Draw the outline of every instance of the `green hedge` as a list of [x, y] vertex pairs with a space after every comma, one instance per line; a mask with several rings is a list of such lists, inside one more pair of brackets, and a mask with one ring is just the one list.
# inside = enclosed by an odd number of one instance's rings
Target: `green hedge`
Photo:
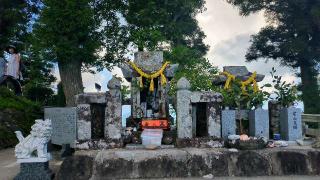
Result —
[[28, 135], [30, 131], [30, 128], [33, 124], [35, 119], [38, 119], [42, 117], [43, 113], [40, 105], [29, 100], [23, 97], [17, 96], [12, 93], [12, 92], [5, 88], [0, 88], [0, 149], [13, 146], [18, 142], [13, 131], [21, 130], [24, 136]]

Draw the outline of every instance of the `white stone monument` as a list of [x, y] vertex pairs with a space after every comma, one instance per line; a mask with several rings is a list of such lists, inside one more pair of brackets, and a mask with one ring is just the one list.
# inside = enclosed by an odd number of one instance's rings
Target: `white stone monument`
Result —
[[51, 120], [49, 119], [44, 120], [38, 119], [39, 120], [35, 120], [35, 124], [31, 127], [30, 135], [26, 136], [28, 137], [23, 137], [22, 133], [19, 131], [15, 132], [19, 142], [15, 147], [15, 154], [17, 158], [18, 163], [40, 162], [46, 162], [50, 160], [51, 159], [51, 155], [47, 151], [47, 145], [49, 141], [51, 138], [52, 131]]

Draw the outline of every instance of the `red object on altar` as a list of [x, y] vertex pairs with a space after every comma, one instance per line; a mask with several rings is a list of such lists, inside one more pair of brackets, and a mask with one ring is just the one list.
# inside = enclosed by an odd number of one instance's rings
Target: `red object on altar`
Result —
[[169, 121], [166, 119], [142, 119], [141, 124], [142, 129], [169, 129]]

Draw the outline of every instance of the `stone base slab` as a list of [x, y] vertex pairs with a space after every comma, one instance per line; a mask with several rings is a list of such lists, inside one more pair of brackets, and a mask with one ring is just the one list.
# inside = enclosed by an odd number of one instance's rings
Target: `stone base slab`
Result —
[[46, 162], [50, 160], [51, 160], [51, 155], [52, 154], [48, 153], [47, 157], [41, 157], [43, 158], [39, 157], [23, 158], [17, 158], [17, 163], [29, 163], [42, 162]]
[[198, 138], [180, 138], [176, 139], [176, 146], [179, 148], [195, 147], [198, 148], [221, 148], [225, 145], [224, 144], [223, 140], [219, 138], [205, 137], [200, 137]]
[[124, 147], [123, 142], [121, 139], [100, 139], [98, 140], [90, 140], [78, 141], [76, 144], [76, 149], [81, 150], [87, 150], [92, 149], [90, 150], [105, 149], [109, 149], [120, 148]]
[[49, 163], [48, 161], [46, 162], [39, 162], [25, 163], [21, 163], [20, 166], [20, 171], [18, 175], [13, 179], [15, 180], [50, 180], [54, 178], [54, 174], [53, 173], [49, 168]]
[[[141, 144], [127, 144], [125, 147], [125, 149], [131, 150], [144, 149], [145, 149], [145, 146]], [[170, 149], [174, 148], [174, 145], [160, 145], [162, 146], [156, 148], [160, 149]]]
[[141, 150], [112, 149], [99, 151], [95, 150], [85, 151], [77, 151], [74, 156], [65, 159], [58, 174], [58, 179], [115, 179], [146, 178], [162, 178], [185, 177], [202, 177], [211, 173], [214, 177], [219, 176], [266, 176], [297, 175], [320, 175], [320, 150], [297, 147], [296, 149], [288, 148], [277, 148], [269, 149], [231, 152], [227, 149], [209, 148], [196, 148]]

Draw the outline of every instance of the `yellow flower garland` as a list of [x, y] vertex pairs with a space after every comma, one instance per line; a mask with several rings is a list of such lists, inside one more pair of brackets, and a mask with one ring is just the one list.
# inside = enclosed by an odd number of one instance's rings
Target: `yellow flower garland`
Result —
[[161, 85], [165, 85], [167, 82], [166, 78], [163, 73], [165, 69], [169, 64], [169, 62], [165, 62], [165, 64], [156, 72], [152, 74], [148, 74], [144, 72], [134, 63], [130, 61], [128, 62], [135, 71], [137, 71], [140, 76], [140, 80], [139, 80], [141, 89], [143, 86], [143, 82], [142, 78], [144, 77], [148, 79], [151, 79], [149, 90], [152, 92], [154, 91], [154, 78], [158, 78], [156, 77], [161, 76]]
[[241, 83], [242, 94], [247, 95], [246, 89], [246, 85], [247, 86], [252, 83], [253, 84], [253, 88], [254, 92], [258, 92], [259, 90], [256, 80], [256, 76], [257, 74], [255, 71], [246, 81], [242, 82]]
[[227, 90], [228, 89], [231, 87], [231, 81], [234, 81], [235, 80], [235, 76], [225, 71], [220, 74], [222, 74], [226, 76], [227, 78], [224, 88], [225, 89]]
[[[252, 83], [253, 84], [253, 88], [254, 92], [258, 92], [259, 90], [256, 80], [256, 77], [257, 73], [255, 72], [245, 81], [241, 82], [241, 86], [242, 94], [247, 95], [248, 93], [246, 91], [246, 86], [247, 86]], [[231, 87], [231, 82], [234, 81], [235, 81], [235, 75], [233, 75], [229, 73], [224, 71], [225, 72], [219, 73], [225, 75], [227, 78], [226, 82], [224, 86], [224, 89], [230, 89]]]

